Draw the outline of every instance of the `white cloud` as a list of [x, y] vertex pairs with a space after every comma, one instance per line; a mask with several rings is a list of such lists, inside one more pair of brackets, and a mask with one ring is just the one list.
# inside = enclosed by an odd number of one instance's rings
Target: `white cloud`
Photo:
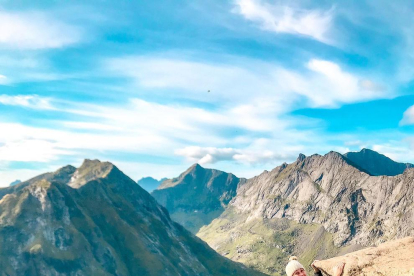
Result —
[[186, 157], [190, 162], [197, 162], [202, 165], [215, 163], [219, 161], [229, 160], [233, 160], [235, 155], [240, 151], [231, 148], [221, 148], [207, 147], [189, 146], [191, 147], [186, 147], [175, 151], [175, 154]]
[[263, 164], [293, 159], [297, 151], [287, 152], [293, 148], [285, 149], [282, 153], [277, 153], [271, 150], [260, 149], [252, 147], [244, 149], [226, 148], [205, 147], [191, 146], [174, 151], [176, 155], [182, 156], [186, 157], [189, 162], [196, 162], [202, 165], [213, 164], [222, 161], [236, 161], [240, 163], [251, 164]]
[[56, 109], [52, 106], [51, 102], [51, 100], [52, 99], [43, 97], [36, 95], [21, 95], [11, 96], [3, 94], [4, 95], [0, 95], [0, 104], [6, 105], [19, 106], [29, 108], [47, 110], [51, 110]]
[[330, 44], [332, 43], [328, 36], [329, 31], [331, 27], [333, 16], [332, 10], [325, 11], [296, 9], [288, 6], [276, 5], [271, 5], [258, 0], [237, 0], [236, 2], [237, 8], [234, 10], [249, 20], [258, 23], [262, 29], [278, 33], [289, 33], [307, 36], [319, 41]]
[[8, 80], [6, 76], [0, 74], [0, 85], [3, 85], [8, 83]]
[[20, 13], [0, 11], [0, 47], [26, 49], [36, 49], [59, 48], [79, 42], [81, 38], [81, 32], [79, 28], [67, 24], [40, 12], [28, 12]]
[[279, 66], [253, 60], [246, 61], [243, 65], [234, 66], [228, 65], [209, 64], [172, 59], [165, 59], [146, 57], [127, 57], [109, 60], [106, 64], [110, 72], [130, 77], [139, 87], [152, 88], [151, 93], [156, 93], [157, 89], [165, 92], [164, 88], [177, 89], [172, 95], [162, 94], [166, 97], [186, 97], [208, 102], [221, 103], [225, 101], [242, 105], [246, 103], [264, 103], [271, 104], [273, 109], [279, 114], [291, 110], [300, 98], [306, 97], [308, 106], [315, 107], [333, 107], [346, 103], [351, 103], [365, 100], [390, 97], [390, 91], [384, 90], [380, 91], [372, 89], [372, 85], [367, 87], [366, 78], [357, 76], [345, 71], [337, 64], [330, 61], [312, 59], [304, 64], [305, 70], [292, 71]]
[[398, 123], [402, 126], [405, 125], [409, 125], [414, 124], [414, 105], [410, 107], [404, 112], [402, 120]]
[[34, 162], [32, 161], [41, 162], [48, 162], [56, 159], [60, 155], [68, 154], [65, 151], [58, 149], [54, 143], [46, 140], [23, 139], [16, 141], [8, 142], [0, 147], [0, 161], [13, 161]]

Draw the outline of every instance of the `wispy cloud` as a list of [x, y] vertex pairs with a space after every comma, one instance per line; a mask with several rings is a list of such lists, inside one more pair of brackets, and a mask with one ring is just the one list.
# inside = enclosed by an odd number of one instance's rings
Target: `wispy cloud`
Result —
[[80, 28], [70, 25], [41, 12], [12, 12], [0, 11], [0, 40], [0, 47], [6, 48], [31, 49], [38, 49], [59, 48], [79, 42], [81, 40], [82, 34]]
[[8, 83], [8, 78], [6, 76], [2, 75], [0, 75], [0, 85], [3, 85]]
[[278, 33], [287, 33], [306, 36], [324, 43], [333, 44], [328, 35], [329, 31], [330, 31], [333, 17], [333, 10], [324, 11], [318, 10], [312, 10], [296, 9], [288, 6], [275, 4], [273, 5], [257, 0], [237, 0], [235, 11], [243, 16], [247, 19], [258, 24], [262, 29]]
[[[194, 98], [198, 100], [219, 102], [225, 100], [241, 103], [254, 101], [259, 102], [273, 103], [277, 110], [281, 113], [289, 109], [303, 97], [307, 100], [308, 105], [312, 107], [332, 107], [346, 103], [350, 103], [372, 99], [387, 98], [393, 95], [391, 91], [375, 89], [379, 85], [363, 76], [358, 76], [344, 70], [336, 63], [329, 61], [317, 59], [313, 59], [304, 62], [304, 67], [296, 70], [289, 70], [277, 65], [253, 60], [245, 61], [242, 66], [234, 66], [227, 64], [213, 64], [187, 61], [176, 59], [145, 57], [126, 57], [124, 58], [112, 59], [106, 62], [107, 69], [113, 74], [129, 77], [140, 87], [152, 88], [152, 93], [158, 89], [172, 88], [180, 90], [172, 94], [183, 97]], [[207, 93], [210, 89], [211, 93]]]
[[6, 105], [19, 106], [27, 108], [37, 109], [50, 110], [52, 110], [56, 108], [52, 106], [50, 98], [47, 98], [36, 95], [19, 95], [13, 96], [2, 94], [4, 95], [0, 95], [0, 104]]
[[403, 117], [399, 123], [402, 126], [406, 125], [410, 125], [414, 124], [414, 105], [410, 107], [404, 112]]

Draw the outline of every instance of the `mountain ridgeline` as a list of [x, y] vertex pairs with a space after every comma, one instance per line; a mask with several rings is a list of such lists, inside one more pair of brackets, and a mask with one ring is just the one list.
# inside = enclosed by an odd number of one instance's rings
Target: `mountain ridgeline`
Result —
[[219, 255], [204, 242], [170, 219], [168, 211], [156, 202], [154, 198], [112, 164], [95, 160], [86, 160], [79, 169], [67, 166], [53, 173], [47, 173], [11, 187], [0, 189], [0, 267], [1, 275], [170, 275], [263, 275]]
[[400, 163], [396, 162], [384, 155], [372, 150], [363, 148], [360, 152], [349, 152], [343, 155], [353, 162], [366, 171], [371, 175], [379, 176], [380, 175], [393, 176], [404, 173], [405, 169], [414, 167], [414, 165], [409, 163]]
[[322, 259], [345, 253], [393, 239], [414, 235], [414, 168], [408, 168], [401, 174], [393, 176], [372, 176], [359, 164], [336, 152], [331, 152], [323, 156], [317, 154], [307, 157], [301, 154], [296, 161], [290, 164], [284, 164], [250, 179], [238, 189], [237, 194], [223, 213], [209, 225], [201, 228], [197, 235], [220, 253], [270, 275], [283, 275], [283, 268], [289, 255], [298, 255], [301, 260], [308, 264], [315, 259]]
[[206, 169], [197, 164], [195, 164], [186, 171], [176, 178], [166, 180], [155, 190], [151, 194], [159, 203], [167, 208], [170, 214], [172, 219], [181, 224], [195, 234], [202, 226], [207, 225], [224, 211], [230, 201], [236, 195], [237, 189], [247, 180], [238, 178], [232, 174], [212, 169]]

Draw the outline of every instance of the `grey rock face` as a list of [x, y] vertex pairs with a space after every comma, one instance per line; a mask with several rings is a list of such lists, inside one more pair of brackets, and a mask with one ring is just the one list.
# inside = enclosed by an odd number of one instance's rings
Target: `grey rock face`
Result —
[[330, 152], [324, 156], [314, 155], [305, 158], [301, 157], [295, 162], [289, 165], [285, 164], [251, 179], [239, 189], [238, 193], [231, 203], [237, 212], [248, 216], [246, 221], [257, 218], [271, 219], [276, 218], [285, 218], [302, 223], [317, 223], [323, 225], [327, 231], [334, 234], [334, 243], [338, 246], [353, 244], [370, 245], [396, 238], [414, 235], [414, 169], [408, 169], [402, 174], [395, 176], [371, 176], [354, 166], [355, 164], [337, 152]]
[[54, 173], [48, 173], [12, 187], [0, 190], [0, 265], [2, 275], [161, 275], [198, 275], [202, 276], [223, 275], [263, 275], [236, 263], [230, 261], [216, 253], [203, 242], [171, 220], [166, 209], [161, 206], [144, 190], [110, 163], [103, 163], [97, 160], [86, 160], [80, 168], [65, 167]]
[[371, 175], [383, 175], [394, 176], [403, 173], [405, 169], [414, 167], [414, 165], [409, 163], [399, 163], [394, 161], [386, 156], [379, 153], [375, 151], [368, 149], [363, 149], [359, 152], [349, 152], [343, 155], [346, 157]]
[[154, 198], [162, 205], [167, 208], [173, 219], [184, 226], [194, 234], [204, 225], [208, 224], [222, 213], [230, 201], [236, 195], [237, 189], [247, 180], [238, 178], [232, 174], [212, 169], [206, 169], [197, 164], [195, 164], [177, 178], [165, 180], [158, 188], [151, 193]]

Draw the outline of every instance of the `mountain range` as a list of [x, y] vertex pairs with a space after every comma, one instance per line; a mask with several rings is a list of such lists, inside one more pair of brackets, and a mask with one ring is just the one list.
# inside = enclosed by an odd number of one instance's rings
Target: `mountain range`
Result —
[[[205, 169], [198, 165], [194, 165], [173, 181], [153, 192], [152, 195], [173, 214], [172, 218], [195, 231], [201, 226], [196, 234], [221, 254], [233, 260], [238, 261], [270, 275], [282, 275], [285, 262], [290, 254], [299, 255], [308, 265], [313, 259], [331, 257], [404, 236], [414, 235], [413, 190], [414, 169], [410, 169], [411, 164], [398, 163], [381, 154], [364, 148], [361, 152], [342, 154], [331, 152], [323, 156], [319, 155], [306, 156], [302, 154], [291, 164], [285, 164], [247, 180], [243, 179], [236, 186], [215, 182], [221, 188], [220, 193], [213, 193], [208, 188], [210, 169]], [[231, 187], [229, 200], [217, 213], [201, 211], [214, 199], [217, 203], [221, 194], [226, 194], [226, 187]], [[206, 212], [210, 215], [209, 220], [201, 221]], [[198, 227], [193, 227], [192, 222], [199, 220]]]
[[111, 163], [88, 159], [78, 168], [69, 165], [55, 172], [42, 174], [29, 180], [0, 190], [0, 269], [3, 275], [204, 275], [283, 275], [288, 255], [297, 255], [302, 262], [308, 265], [315, 259], [329, 258], [406, 236], [414, 236], [414, 169], [412, 164], [396, 162], [383, 155], [365, 148], [359, 152], [342, 154], [330, 152], [325, 155], [299, 155], [296, 161], [290, 164], [285, 163], [250, 179], [239, 178], [230, 173], [201, 167], [196, 163], [176, 178], [166, 179], [150, 194]]
[[111, 163], [94, 160], [85, 160], [81, 167], [66, 166], [53, 173], [47, 173], [11, 187], [0, 189], [0, 265], [1, 275], [158, 275], [247, 275], [264, 275], [239, 264], [231, 261], [219, 255], [204, 242], [170, 219], [168, 211], [160, 205], [143, 189]]

